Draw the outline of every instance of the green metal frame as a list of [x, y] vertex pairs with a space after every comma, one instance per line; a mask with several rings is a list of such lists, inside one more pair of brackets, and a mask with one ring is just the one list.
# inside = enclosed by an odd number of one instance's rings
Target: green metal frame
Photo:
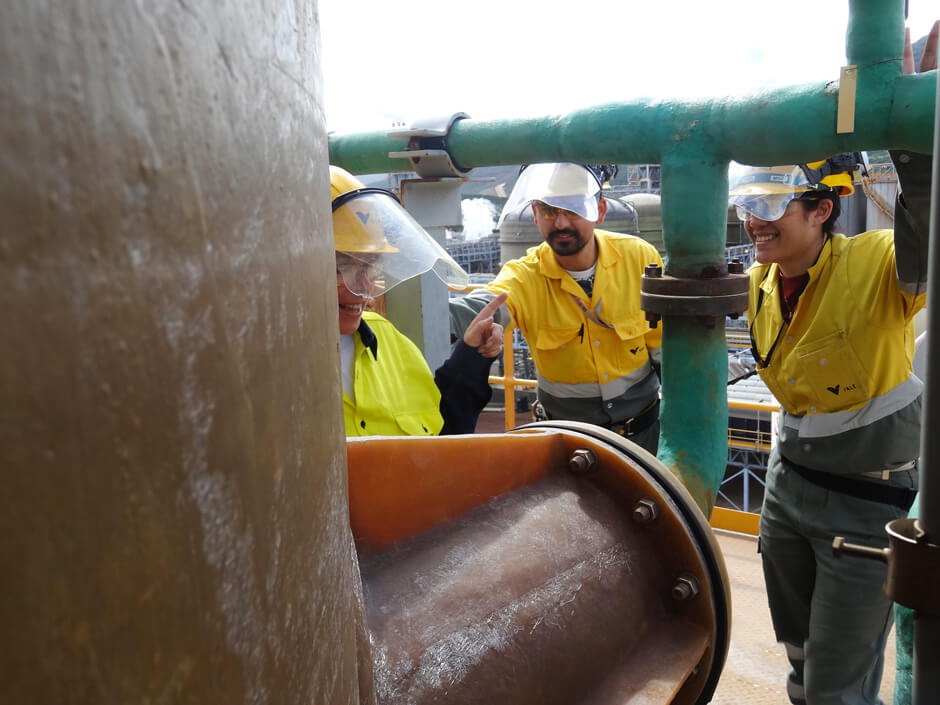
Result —
[[[904, 0], [851, 0], [846, 40], [848, 63], [857, 67], [854, 132], [836, 133], [839, 87], [838, 79], [770, 90], [748, 96], [689, 101], [671, 100], [613, 103], [581, 109], [562, 116], [481, 122], [466, 118], [455, 123], [447, 139], [450, 156], [462, 168], [551, 161], [639, 163], [662, 164], [662, 203], [667, 275], [691, 276], [724, 263], [727, 203], [727, 166], [732, 158], [745, 163], [769, 165], [813, 161], [839, 152], [896, 148], [932, 152], [936, 86], [935, 73], [903, 76]], [[706, 515], [710, 514], [725, 467], [727, 428], [726, 351], [722, 326], [710, 328], [703, 319], [668, 316], [664, 318], [662, 431], [659, 458], [681, 478]], [[388, 153], [408, 148], [404, 141], [377, 132], [329, 136], [330, 161], [355, 173], [385, 173], [411, 170], [408, 161], [388, 158]]]

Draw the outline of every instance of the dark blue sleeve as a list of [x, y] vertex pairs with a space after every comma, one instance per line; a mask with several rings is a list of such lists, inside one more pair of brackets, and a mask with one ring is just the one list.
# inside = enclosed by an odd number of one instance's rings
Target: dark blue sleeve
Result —
[[473, 434], [479, 415], [492, 396], [492, 390], [488, 382], [489, 372], [494, 359], [482, 356], [473, 348], [459, 340], [455, 345], [449, 358], [435, 373], [435, 381], [441, 393], [440, 411], [444, 421], [440, 435]]

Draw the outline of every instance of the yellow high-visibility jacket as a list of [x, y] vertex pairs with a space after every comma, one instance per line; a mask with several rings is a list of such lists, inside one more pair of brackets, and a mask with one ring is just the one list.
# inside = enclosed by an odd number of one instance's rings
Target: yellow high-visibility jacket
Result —
[[590, 298], [574, 279], [561, 267], [547, 242], [529, 249], [524, 257], [505, 263], [496, 279], [485, 287], [492, 293], [508, 292], [507, 306], [515, 324], [525, 336], [539, 376], [538, 397], [551, 417], [583, 421], [604, 425], [620, 422], [638, 413], [657, 396], [659, 385], [651, 366], [651, 358], [658, 363], [661, 345], [661, 328], [651, 329], [640, 306], [640, 281], [647, 264], [663, 264], [660, 255], [652, 245], [637, 237], [595, 230], [598, 252], [593, 292]]
[[391, 323], [376, 313], [365, 312], [362, 320], [368, 323], [355, 334], [354, 390], [355, 402], [343, 393], [345, 431], [347, 436], [386, 435], [438, 435], [444, 423], [440, 410], [441, 394], [426, 362], [419, 349]]
[[913, 375], [913, 315], [926, 305], [926, 288], [921, 280], [901, 281], [896, 263], [894, 231], [877, 229], [850, 239], [838, 233], [827, 238], [788, 325], [781, 311], [781, 291], [777, 264], [755, 264], [750, 270], [750, 295], [748, 317], [757, 351], [768, 365], [758, 370], [783, 409], [778, 442], [780, 452], [792, 462], [817, 470], [840, 474], [854, 474], [892, 467], [916, 458], [919, 452], [920, 395], [924, 384]]

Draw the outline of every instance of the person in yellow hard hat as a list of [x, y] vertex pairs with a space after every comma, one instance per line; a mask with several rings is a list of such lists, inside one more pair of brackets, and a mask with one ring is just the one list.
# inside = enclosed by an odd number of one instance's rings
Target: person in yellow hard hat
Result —
[[502, 348], [502, 326], [494, 322], [493, 314], [506, 297], [492, 303], [475, 318], [445, 364], [433, 375], [418, 348], [381, 315], [365, 310], [370, 300], [406, 280], [431, 270], [446, 283], [463, 288], [469, 277], [400, 205], [392, 193], [381, 189], [367, 188], [347, 171], [330, 166], [334, 238], [336, 251], [337, 290], [345, 427], [347, 435], [430, 435], [473, 432], [480, 412], [490, 398], [489, 367]]
[[[730, 200], [755, 248], [756, 263], [750, 268], [750, 300], [747, 314], [756, 369], [782, 407], [777, 443], [770, 453], [760, 525], [760, 549], [773, 625], [791, 665], [786, 688], [792, 703], [819, 705], [878, 704], [885, 641], [892, 623], [892, 604], [882, 590], [886, 577], [885, 563], [832, 555], [832, 539], [837, 534], [876, 548], [888, 545], [884, 525], [907, 514], [916, 494], [923, 384], [912, 371], [913, 315], [925, 306], [932, 157], [907, 151], [891, 151], [902, 189], [896, 203], [894, 230], [873, 230], [850, 238], [835, 232], [842, 196], [853, 192], [852, 177], [859, 154], [838, 155], [812, 164], [757, 168], [733, 163], [729, 171]], [[937, 27], [933, 28], [920, 70], [936, 68]]]
[[451, 301], [451, 315], [458, 331], [461, 323], [500, 293], [510, 293], [507, 305], [513, 321], [525, 337], [538, 373], [536, 418], [560, 419], [596, 424], [617, 432], [655, 455], [659, 438], [659, 366], [662, 328], [651, 328], [640, 306], [640, 282], [647, 264], [663, 265], [656, 247], [637, 237], [600, 230], [607, 211], [607, 201], [602, 197], [602, 170], [575, 163], [544, 163], [530, 165], [521, 172], [504, 207], [500, 221], [529, 207], [544, 242], [528, 250], [524, 257], [505, 263], [494, 281], [483, 290]]

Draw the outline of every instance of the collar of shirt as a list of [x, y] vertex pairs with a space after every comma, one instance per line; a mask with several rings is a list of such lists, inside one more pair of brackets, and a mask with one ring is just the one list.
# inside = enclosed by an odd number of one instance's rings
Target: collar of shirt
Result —
[[361, 319], [357, 331], [364, 346], [372, 352], [373, 358], [377, 360], [377, 356], [378, 340], [371, 328], [364, 319]]

